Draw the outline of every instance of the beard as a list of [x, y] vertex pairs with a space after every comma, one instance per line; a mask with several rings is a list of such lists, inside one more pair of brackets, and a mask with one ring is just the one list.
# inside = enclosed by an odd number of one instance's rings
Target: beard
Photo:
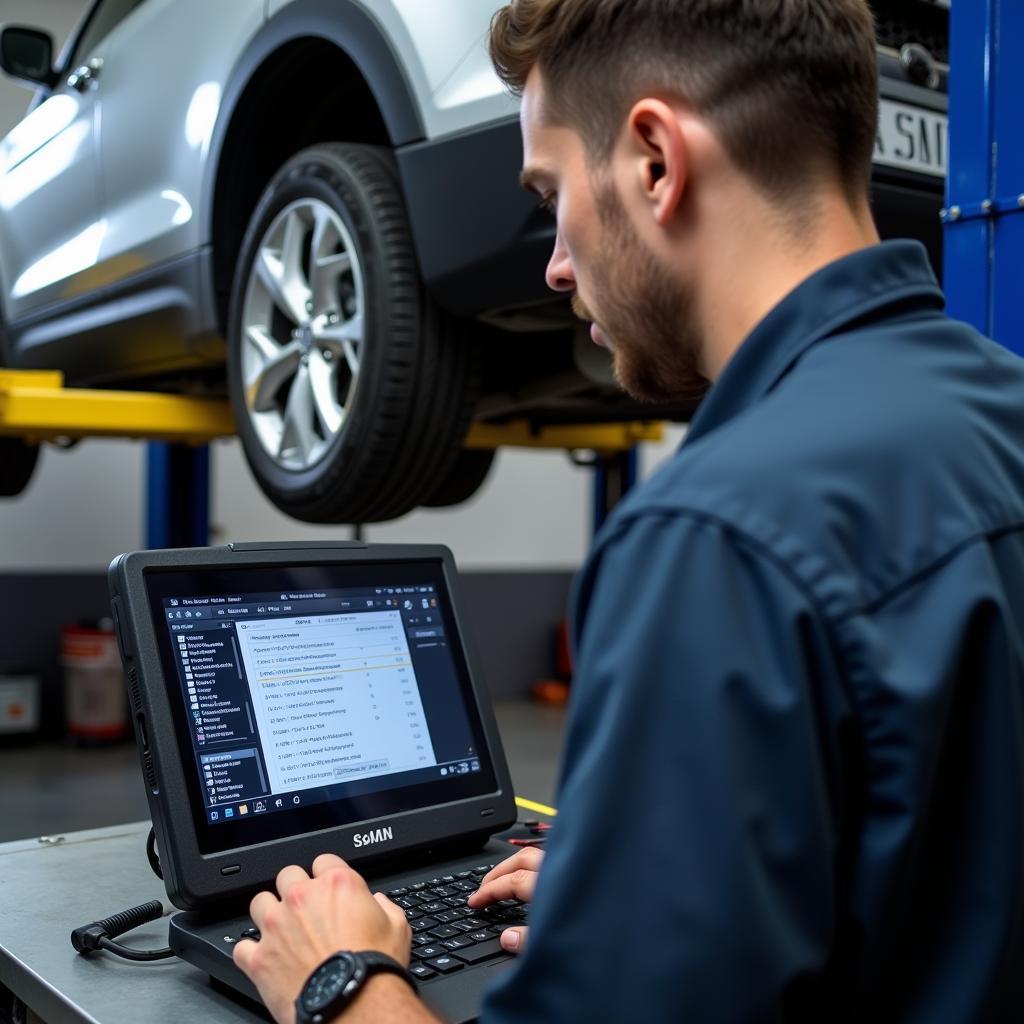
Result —
[[595, 189], [596, 206], [603, 228], [603, 236], [591, 269], [596, 317], [577, 294], [571, 303], [579, 319], [598, 323], [612, 350], [615, 376], [621, 387], [637, 401], [656, 403], [699, 401], [710, 385], [700, 370], [701, 334], [697, 321], [694, 294], [661, 264], [640, 238], [610, 182]]

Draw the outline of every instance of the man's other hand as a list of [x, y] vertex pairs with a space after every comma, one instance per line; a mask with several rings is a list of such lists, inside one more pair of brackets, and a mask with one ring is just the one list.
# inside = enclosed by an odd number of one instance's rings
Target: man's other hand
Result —
[[[532, 899], [538, 874], [543, 860], [543, 851], [534, 847], [526, 847], [491, 870], [483, 879], [478, 890], [469, 896], [468, 904], [471, 908], [479, 909], [507, 898], [515, 898], [528, 902]], [[525, 946], [528, 927], [510, 927], [503, 931], [500, 938], [503, 948], [510, 952], [520, 953]]]
[[253, 981], [278, 1024], [293, 1024], [294, 1002], [308, 977], [326, 958], [339, 951], [379, 950], [407, 967], [410, 957], [411, 931], [404, 912], [381, 894], [371, 894], [363, 878], [336, 855], [326, 854], [314, 860], [312, 878], [299, 866], [284, 867], [276, 879], [277, 896], [270, 892], [259, 892], [250, 903], [250, 914], [262, 937], [260, 941], [240, 940], [232, 953], [236, 964]]

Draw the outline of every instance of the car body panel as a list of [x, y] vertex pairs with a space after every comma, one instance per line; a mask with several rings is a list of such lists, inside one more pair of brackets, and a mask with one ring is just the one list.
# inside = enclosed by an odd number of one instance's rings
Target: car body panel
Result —
[[[344, 0], [356, 5], [372, 18], [395, 51], [400, 65], [408, 76], [427, 138], [432, 139], [466, 130], [516, 113], [518, 105], [504, 90], [490, 63], [484, 43], [491, 18], [502, 4], [496, 0]], [[291, 6], [296, 0], [270, 0], [268, 10], [272, 16]]]
[[96, 125], [98, 114], [95, 92], [80, 94], [63, 84], [0, 141], [0, 280], [3, 288], [3, 306], [7, 317], [16, 318], [89, 289], [91, 274], [107, 224], [101, 213]]
[[[263, 0], [230, 0], [211, 5], [203, 0], [145, 0], [90, 55], [105, 60], [100, 87], [100, 159], [103, 209], [108, 225], [98, 256], [95, 274], [105, 284], [113, 284], [199, 248], [209, 237], [197, 212], [201, 209], [205, 167], [218, 114], [222, 89], [236, 59], [263, 22]], [[159, 93], [159, 116], [154, 116], [153, 93]], [[203, 32], [194, 31], [197, 24], [204, 24]]]

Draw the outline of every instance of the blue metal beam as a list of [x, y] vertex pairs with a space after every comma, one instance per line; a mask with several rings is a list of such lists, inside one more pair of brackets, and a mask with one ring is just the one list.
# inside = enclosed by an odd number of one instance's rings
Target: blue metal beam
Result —
[[960, 0], [951, 7], [950, 157], [945, 211], [945, 286], [951, 316], [968, 321], [1010, 349], [1024, 356], [1024, 143], [1019, 105], [1024, 94], [1024, 61], [1014, 50], [1024, 42], [1024, 4], [1019, 0]]
[[192, 447], [178, 444], [150, 443], [147, 452], [146, 547], [151, 548], [207, 546], [209, 531], [209, 482], [210, 460], [208, 447]]

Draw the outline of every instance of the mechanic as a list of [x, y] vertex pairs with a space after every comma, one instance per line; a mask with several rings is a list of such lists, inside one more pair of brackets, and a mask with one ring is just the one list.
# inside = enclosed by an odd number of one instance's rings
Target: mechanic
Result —
[[[528, 934], [508, 931], [502, 941], [522, 957], [484, 1002], [484, 1022], [627, 1021], [770, 1022], [1020, 1022], [1024, 999], [1024, 363], [943, 313], [943, 297], [919, 243], [879, 242], [868, 201], [878, 90], [873, 21], [865, 0], [515, 0], [496, 14], [489, 46], [500, 76], [521, 97], [526, 183], [556, 212], [557, 238], [546, 276], [611, 351], [622, 387], [640, 399], [675, 400], [713, 381], [677, 456], [622, 503], [597, 540], [574, 593], [577, 664], [556, 826], [545, 857], [526, 849], [491, 873], [469, 905], [535, 895]], [[307, 871], [291, 866], [250, 907], [263, 941], [238, 943], [234, 954], [280, 1022], [293, 1020], [293, 1002], [311, 971], [337, 950], [377, 949], [407, 963], [411, 938], [403, 914], [336, 857], [325, 854]], [[432, 1019], [400, 977], [373, 976], [342, 1015], [346, 1021], [412, 1022]]]

